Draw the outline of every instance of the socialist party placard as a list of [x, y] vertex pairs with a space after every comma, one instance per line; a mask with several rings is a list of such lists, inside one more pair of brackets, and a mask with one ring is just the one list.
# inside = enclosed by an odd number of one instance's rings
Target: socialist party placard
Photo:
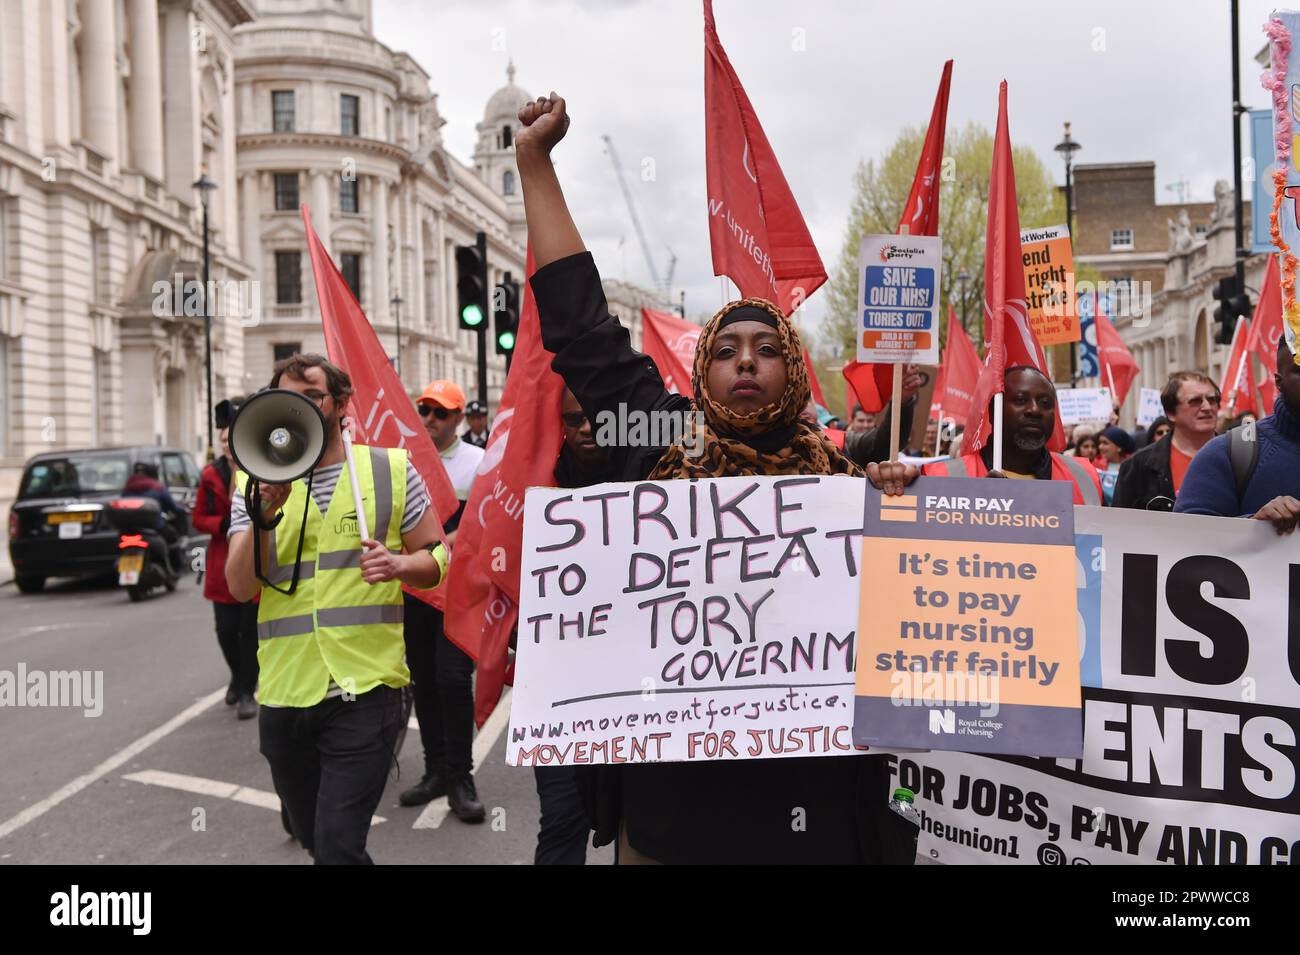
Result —
[[857, 342], [856, 358], [859, 362], [882, 363], [909, 362], [934, 365], [939, 362], [939, 304], [942, 240], [937, 236], [867, 235], [861, 239], [858, 258], [859, 284]]
[[887, 496], [867, 484], [861, 564], [861, 590], [853, 742], [873, 747], [906, 747], [1044, 756], [1078, 756], [1082, 750], [1072, 493], [1069, 482], [921, 477], [900, 496]]

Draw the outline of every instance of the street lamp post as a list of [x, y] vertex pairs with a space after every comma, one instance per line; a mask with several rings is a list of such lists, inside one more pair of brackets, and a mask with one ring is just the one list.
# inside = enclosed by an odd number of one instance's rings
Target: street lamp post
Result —
[[[1055, 151], [1063, 157], [1065, 164], [1065, 183], [1067, 210], [1067, 230], [1073, 244], [1073, 195], [1072, 172], [1073, 156], [1081, 148], [1081, 144], [1071, 138], [1070, 124], [1067, 120], [1064, 124], [1064, 133], [1063, 140], [1055, 146]], [[1072, 385], [1077, 377], [1078, 367], [1077, 342], [1072, 342], [1069, 349], [1071, 381]]]
[[212, 461], [215, 457], [213, 427], [212, 344], [212, 318], [209, 299], [210, 261], [209, 193], [217, 188], [217, 184], [206, 175], [206, 167], [202, 167], [199, 179], [193, 183], [193, 188], [198, 190], [202, 208], [203, 253], [202, 272], [204, 318], [206, 394], [205, 416], [207, 427], [207, 460]]
[[963, 332], [967, 331], [967, 304], [966, 287], [972, 276], [964, 266], [959, 272], [957, 277], [960, 285], [961, 309], [961, 325]]
[[395, 366], [398, 377], [401, 378], [401, 352], [402, 342], [401, 337], [400, 308], [403, 303], [403, 300], [398, 293], [394, 295], [389, 304], [393, 307], [394, 311], [396, 327], [396, 336], [397, 348], [395, 358]]

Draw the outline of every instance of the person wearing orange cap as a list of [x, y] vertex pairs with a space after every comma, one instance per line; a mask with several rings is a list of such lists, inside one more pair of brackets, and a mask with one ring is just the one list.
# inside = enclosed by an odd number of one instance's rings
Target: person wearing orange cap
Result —
[[[425, 772], [420, 782], [399, 794], [402, 806], [419, 806], [445, 795], [452, 812], [464, 822], [482, 823], [486, 815], [472, 776], [473, 702], [472, 679], [474, 662], [445, 635], [443, 613], [411, 595], [405, 595], [404, 625], [408, 665], [412, 678], [414, 705], [425, 755]], [[484, 450], [458, 437], [466, 406], [465, 392], [453, 381], [435, 379], [421, 394], [416, 403], [427, 432], [437, 449], [461, 505], [443, 527], [452, 543]]]

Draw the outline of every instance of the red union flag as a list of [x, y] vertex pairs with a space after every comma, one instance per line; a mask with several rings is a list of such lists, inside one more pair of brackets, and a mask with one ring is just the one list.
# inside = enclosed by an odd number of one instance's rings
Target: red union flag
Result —
[[701, 327], [670, 313], [642, 308], [642, 351], [655, 362], [667, 390], [690, 397], [693, 361]]
[[964, 329], [955, 319], [955, 315], [950, 303], [948, 338], [942, 359], [939, 377], [934, 394], [934, 403], [942, 408], [942, 417], [951, 419], [963, 426], [967, 423], [968, 413], [980, 374], [980, 359]]
[[[315, 232], [305, 203], [301, 208], [329, 360], [347, 372], [354, 388], [350, 415], [355, 436], [362, 443], [376, 447], [405, 448], [428, 489], [440, 526], [454, 515], [459, 503], [440, 457], [376, 333]], [[430, 591], [403, 589], [435, 606], [443, 606], [445, 587]]]
[[1228, 359], [1225, 364], [1219, 388], [1224, 409], [1230, 415], [1247, 411], [1255, 412], [1254, 390], [1251, 386], [1250, 356], [1246, 346], [1251, 333], [1251, 322], [1244, 317], [1239, 317], [1235, 327]]
[[[550, 356], [543, 350], [537, 309], [529, 283], [525, 283], [516, 348], [489, 441], [458, 527], [449, 576], [445, 623], [447, 635], [477, 662], [475, 689], [475, 718], [480, 727], [498, 703], [504, 684], [510, 682], [509, 639], [517, 619], [525, 489], [531, 486], [553, 486], [556, 461], [563, 442], [561, 407], [564, 383], [550, 368]], [[530, 246], [525, 270], [530, 278], [535, 269]]]
[[[1262, 367], [1263, 373], [1258, 385], [1263, 405], [1260, 414], [1270, 414], [1276, 399], [1276, 388], [1273, 378], [1277, 371], [1276, 360], [1278, 341], [1283, 336], [1282, 299], [1279, 267], [1276, 255], [1270, 255], [1258, 302], [1252, 320], [1246, 351], [1257, 359]], [[1224, 400], [1228, 397], [1225, 391]]]
[[761, 297], [774, 302], [788, 315], [826, 281], [826, 272], [796, 202], [750, 102], [718, 39], [710, 0], [705, 0], [705, 91], [707, 184], [712, 257], [715, 274], [731, 277], [744, 297]]
[[[940, 175], [946, 128], [946, 117], [953, 60], [945, 63], [922, 150], [911, 189], [899, 222], [898, 233], [906, 226], [910, 235], [938, 235], [939, 213]], [[842, 372], [849, 384], [850, 416], [853, 400], [868, 413], [876, 413], [884, 408], [892, 389], [892, 364], [865, 363], [854, 360], [847, 363]]]
[[[1002, 81], [999, 91], [999, 108], [990, 181], [985, 256], [985, 328], [987, 344], [984, 363], [970, 408], [962, 449], [963, 455], [979, 451], [990, 437], [992, 426], [989, 404], [994, 395], [1003, 393], [1005, 368], [1019, 366], [1033, 366], [1050, 379], [1045, 356], [1028, 320], [1025, 279], [1021, 249], [1015, 177], [1007, 119], [1007, 83]], [[1064, 450], [1065, 438], [1058, 405], [1053, 433], [1047, 447], [1054, 451]]]
[[953, 61], [948, 59], [945, 63], [913, 184], [899, 224], [899, 233], [905, 225], [910, 235], [937, 235], [939, 224], [939, 176], [945, 139], [946, 119]]
[[1113, 403], [1118, 406], [1122, 406], [1133, 382], [1140, 372], [1139, 366], [1114, 326], [1104, 312], [1101, 300], [1094, 292], [1094, 319], [1096, 327], [1098, 357], [1101, 368], [1101, 384], [1111, 390]]

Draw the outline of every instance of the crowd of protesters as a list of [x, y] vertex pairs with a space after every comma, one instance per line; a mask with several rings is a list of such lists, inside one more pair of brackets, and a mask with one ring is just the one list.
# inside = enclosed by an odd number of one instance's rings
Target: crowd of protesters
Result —
[[[632, 348], [628, 330], [607, 308], [599, 273], [569, 212], [549, 154], [569, 129], [563, 101], [553, 96], [524, 106], [515, 147], [536, 270], [530, 282], [540, 318], [542, 342], [566, 386], [561, 412], [564, 439], [553, 474], [557, 487], [578, 488], [606, 481], [680, 480], [737, 475], [835, 474], [864, 476], [889, 494], [898, 494], [920, 475], [1069, 481], [1075, 504], [1177, 512], [1268, 521], [1280, 534], [1293, 532], [1300, 517], [1300, 370], [1285, 339], [1277, 344], [1277, 398], [1268, 417], [1224, 421], [1218, 385], [1201, 371], [1176, 371], [1160, 391], [1164, 415], [1134, 434], [1120, 426], [1118, 407], [1104, 427], [1076, 426], [1063, 453], [1049, 450], [1059, 416], [1055, 384], [1037, 368], [1021, 365], [1005, 369], [1000, 455], [989, 440], [978, 452], [961, 454], [961, 433], [940, 420], [929, 420], [921, 444], [890, 461], [890, 407], [875, 418], [855, 405], [844, 423], [813, 403], [799, 332], [780, 308], [759, 297], [730, 302], [702, 327], [688, 395], [670, 394], [653, 362]], [[805, 758], [534, 769], [541, 816], [535, 861], [540, 864], [582, 864], [588, 845], [616, 844], [618, 864], [690, 862], [910, 862], [914, 835], [887, 806], [888, 771], [881, 756], [856, 759]], [[404, 600], [404, 636], [425, 767], [420, 780], [400, 793], [400, 804], [414, 808], [445, 795], [451, 812], [469, 824], [486, 817], [472, 774], [473, 661], [446, 638], [441, 611], [409, 595]], [[228, 453], [205, 470], [197, 523], [213, 535], [206, 596], [213, 601], [219, 641], [231, 669], [229, 702], [243, 719], [256, 714], [255, 607], [219, 586], [233, 482]], [[489, 440], [487, 408], [449, 381], [434, 381], [416, 403], [462, 506], [443, 528], [451, 543]], [[663, 447], [601, 446], [590, 422], [618, 409], [700, 415], [704, 452], [688, 451], [682, 441]], [[908, 365], [902, 384], [901, 434], [910, 435], [924, 373]], [[824, 822], [814, 831], [793, 833], [785, 808], [805, 806]]]

